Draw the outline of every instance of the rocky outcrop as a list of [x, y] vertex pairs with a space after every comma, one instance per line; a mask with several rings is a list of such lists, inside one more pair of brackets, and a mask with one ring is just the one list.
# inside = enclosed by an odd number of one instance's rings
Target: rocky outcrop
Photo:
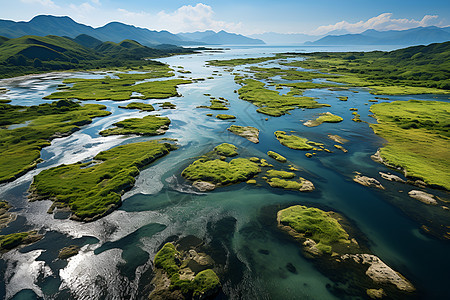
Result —
[[8, 212], [8, 210], [12, 207], [5, 201], [0, 201], [0, 229], [1, 229], [7, 226], [8, 224], [16, 219], [16, 215], [12, 213]]
[[415, 291], [414, 286], [405, 278], [402, 275], [395, 271], [387, 265], [380, 259], [377, 256], [369, 254], [346, 254], [341, 256], [341, 260], [352, 260], [356, 263], [369, 266], [365, 274], [372, 279], [376, 283], [386, 283], [395, 285], [398, 289], [402, 291], [411, 292]]
[[194, 188], [201, 192], [206, 192], [214, 190], [216, 187], [216, 185], [212, 183], [204, 181], [196, 181], [192, 184]]
[[385, 189], [384, 188], [379, 181], [374, 178], [366, 177], [368, 176], [363, 176], [359, 174], [356, 174], [352, 180], [362, 185], [369, 187], [373, 187], [381, 189]]
[[240, 126], [232, 125], [231, 127], [226, 130], [228, 130], [233, 133], [247, 139], [248, 140], [253, 143], [259, 143], [259, 131], [257, 128], [249, 126], [243, 127], [245, 126]]
[[298, 190], [301, 192], [310, 192], [315, 190], [315, 188], [312, 182], [308, 180], [304, 179], [302, 181], [302, 185], [300, 189]]
[[343, 147], [344, 146], [338, 145], [334, 145], [334, 147], [344, 152], [345, 153], [349, 152], [348, 151], [348, 150]]
[[380, 176], [384, 179], [390, 181], [404, 183], [407, 182], [398, 176], [393, 174], [387, 173], [379, 172]]
[[386, 295], [383, 289], [381, 288], [379, 289], [367, 289], [366, 294], [372, 299], [381, 299]]
[[416, 190], [411, 190], [408, 194], [410, 197], [420, 201], [423, 203], [431, 205], [437, 205], [438, 203], [436, 200], [434, 195], [422, 191]]
[[339, 136], [340, 135], [328, 135], [328, 138], [338, 143], [343, 144], [347, 142], [348, 142], [348, 140]]

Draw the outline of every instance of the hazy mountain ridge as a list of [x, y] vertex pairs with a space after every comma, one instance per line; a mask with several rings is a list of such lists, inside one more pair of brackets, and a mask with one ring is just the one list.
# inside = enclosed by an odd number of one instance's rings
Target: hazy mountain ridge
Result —
[[372, 29], [367, 30], [359, 34], [329, 35], [315, 41], [304, 43], [308, 45], [415, 45], [437, 43], [445, 42], [450, 40], [450, 27], [441, 28], [433, 26], [421, 27], [405, 30], [399, 30], [379, 31]]
[[78, 23], [66, 16], [62, 17], [47, 15], [38, 15], [28, 22], [18, 22], [7, 20], [0, 20], [0, 35], [9, 38], [16, 38], [28, 35], [45, 36], [49, 35], [64, 36], [74, 38], [80, 35], [85, 34], [102, 41], [120, 42], [126, 39], [134, 40], [144, 45], [152, 46], [160, 44], [187, 45], [218, 44], [264, 44], [264, 41], [249, 38], [242, 35], [221, 31], [217, 33], [213, 31], [209, 31], [198, 39], [188, 37], [190, 34], [177, 35], [164, 30], [160, 31], [156, 31], [125, 24], [118, 22], [111, 22], [101, 27], [96, 28]]

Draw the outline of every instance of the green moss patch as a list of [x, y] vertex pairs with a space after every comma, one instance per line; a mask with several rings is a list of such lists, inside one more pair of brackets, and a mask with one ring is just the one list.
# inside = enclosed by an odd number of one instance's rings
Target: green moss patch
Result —
[[119, 146], [99, 153], [92, 162], [62, 165], [43, 171], [34, 177], [30, 190], [32, 199], [52, 199], [56, 205], [69, 208], [73, 213], [72, 219], [87, 221], [92, 221], [107, 214], [120, 205], [122, 193], [133, 186], [139, 171], [157, 159], [178, 148], [170, 143], [163, 143], [159, 141], [149, 141]]
[[170, 102], [162, 102], [164, 103], [160, 103], [159, 106], [164, 109], [176, 109], [176, 105]]
[[266, 172], [266, 176], [271, 178], [276, 177], [286, 179], [291, 179], [295, 177], [295, 173], [291, 172], [282, 171], [276, 170], [269, 170]]
[[64, 80], [63, 84], [73, 84], [73, 86], [65, 90], [56, 92], [43, 98], [46, 99], [67, 99], [90, 100], [112, 100], [119, 101], [131, 99], [133, 91], [141, 96], [133, 96], [133, 98], [144, 99], [161, 99], [178, 96], [177, 86], [183, 84], [191, 83], [190, 80], [177, 79], [158, 81], [145, 82], [136, 84], [140, 79], [136, 77], [141, 74], [129, 74], [126, 79], [113, 79], [107, 76], [102, 79], [89, 79], [73, 78]]
[[267, 182], [270, 186], [276, 188], [280, 188], [290, 190], [299, 190], [302, 188], [303, 184], [304, 183], [293, 180], [287, 180], [276, 177], [274, 177], [269, 179], [268, 178]]
[[321, 104], [314, 100], [314, 98], [308, 97], [301, 97], [290, 95], [281, 95], [276, 91], [270, 90], [265, 87], [264, 83], [253, 79], [240, 79], [236, 76], [235, 80], [243, 86], [238, 91], [240, 98], [253, 104], [258, 107], [257, 112], [276, 117], [283, 115], [290, 110], [298, 108], [315, 108], [329, 106], [328, 104]]
[[217, 159], [211, 160], [200, 159], [194, 162], [182, 171], [182, 176], [189, 180], [195, 181], [198, 180], [210, 182], [215, 184], [226, 185], [246, 181], [250, 179], [260, 172], [260, 168], [256, 163], [252, 162], [248, 159], [242, 158], [237, 158], [228, 162]]
[[37, 241], [42, 238], [42, 235], [37, 234], [36, 231], [28, 231], [30, 232], [11, 233], [13, 234], [4, 235], [0, 235], [0, 250], [1, 252], [5, 252], [24, 244], [29, 244]]
[[327, 113], [321, 113], [319, 117], [314, 120], [310, 120], [302, 124], [308, 127], [313, 127], [318, 126], [323, 123], [337, 123], [343, 121], [343, 118], [339, 116], [333, 114], [329, 112], [325, 112]]
[[236, 117], [232, 115], [224, 114], [219, 114], [215, 116], [217, 117], [216, 118], [223, 120], [237, 119], [236, 118]]
[[186, 295], [192, 295], [191, 299], [200, 299], [212, 292], [216, 292], [220, 287], [220, 281], [217, 275], [212, 269], [208, 269], [198, 272], [192, 280], [184, 279], [180, 279], [180, 273], [181, 268], [184, 263], [182, 260], [182, 255], [175, 247], [172, 243], [166, 243], [160, 251], [156, 255], [154, 261], [155, 267], [164, 270], [167, 274], [170, 281], [169, 289], [174, 290], [179, 290]]
[[282, 210], [278, 212], [278, 219], [281, 224], [291, 228], [305, 238], [309, 238], [313, 240], [317, 243], [317, 247], [322, 251], [327, 253], [331, 253], [333, 245], [339, 243], [349, 243], [349, 236], [347, 233], [335, 218], [335, 214], [331, 212], [326, 212], [317, 208], [296, 205]]
[[404, 169], [407, 176], [414, 178], [420, 178], [428, 184], [440, 186], [450, 191], [450, 158], [449, 154], [450, 144], [450, 135], [449, 131], [450, 125], [450, 103], [434, 101], [423, 101], [412, 100], [408, 101], [397, 101], [390, 103], [383, 103], [372, 105], [371, 110], [376, 116], [378, 124], [370, 124], [375, 133], [389, 142], [380, 150], [380, 155], [386, 164]]
[[270, 157], [280, 162], [285, 162], [288, 160], [285, 157], [273, 151], [269, 151], [268, 150], [267, 155]]
[[237, 148], [237, 147], [231, 144], [227, 143], [222, 143], [214, 148], [214, 151], [219, 155], [228, 157], [232, 157], [238, 155]]
[[283, 145], [289, 148], [299, 150], [312, 150], [314, 147], [311, 145], [315, 143], [310, 141], [309, 142], [306, 138], [302, 138], [294, 135], [289, 135], [285, 133], [287, 132], [281, 131], [277, 131], [274, 133], [279, 142]]
[[[0, 104], [0, 125], [8, 128], [0, 128], [0, 174], [0, 183], [2, 182], [14, 180], [36, 166], [39, 161], [40, 155], [40, 150], [44, 147], [50, 145], [50, 141], [55, 138], [69, 135], [74, 132], [80, 129], [80, 126], [90, 123], [93, 118], [110, 115], [103, 105], [89, 104], [83, 106], [77, 103], [65, 100], [28, 107], [5, 104]], [[16, 125], [21, 125], [17, 128], [11, 128]]]
[[119, 108], [130, 109], [138, 109], [142, 111], [153, 111], [155, 110], [153, 106], [151, 104], [147, 104], [139, 102], [132, 102], [124, 106], [119, 106]]
[[213, 99], [211, 99], [210, 102], [211, 104], [208, 106], [203, 105], [196, 107], [199, 108], [205, 108], [213, 110], [228, 110], [229, 108], [224, 105], [227, 103], [227, 102], [223, 100]]
[[148, 135], [150, 136], [164, 134], [168, 127], [171, 122], [169, 118], [150, 115], [142, 118], [132, 118], [121, 121], [114, 124], [117, 127], [113, 128], [104, 130], [99, 133], [104, 136], [117, 135], [127, 135], [131, 134], [142, 135]]

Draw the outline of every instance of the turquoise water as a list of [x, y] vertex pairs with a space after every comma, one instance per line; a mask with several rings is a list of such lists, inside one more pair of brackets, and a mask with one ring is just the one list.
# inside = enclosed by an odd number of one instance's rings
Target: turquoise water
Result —
[[[0, 234], [35, 229], [46, 235], [44, 239], [30, 246], [7, 253], [0, 260], [0, 295], [7, 299], [51, 298], [66, 299], [70, 295], [77, 299], [139, 299], [148, 296], [153, 258], [161, 244], [179, 237], [193, 235], [206, 241], [216, 262], [225, 267], [222, 276], [223, 293], [220, 299], [338, 299], [342, 297], [331, 292], [335, 283], [317, 269], [313, 262], [303, 256], [298, 245], [276, 229], [276, 211], [294, 204], [310, 205], [342, 213], [363, 233], [372, 252], [409, 279], [417, 287], [420, 297], [426, 299], [444, 299], [449, 295], [448, 278], [450, 244], [422, 234], [420, 226], [431, 219], [450, 226], [448, 213], [439, 207], [428, 207], [409, 198], [406, 193], [413, 187], [384, 181], [386, 191], [373, 190], [354, 183], [352, 178], [354, 170], [379, 179], [378, 171], [390, 172], [387, 168], [372, 161], [369, 157], [385, 142], [374, 134], [367, 124], [353, 122], [350, 107], [357, 107], [363, 121], [376, 122], [369, 115], [370, 104], [365, 105], [373, 96], [363, 89], [353, 89], [359, 93], [347, 91], [311, 90], [304, 93], [332, 106], [308, 111], [299, 109], [277, 119], [256, 113], [256, 106], [238, 99], [233, 76], [219, 68], [205, 66], [206, 60], [265, 56], [275, 52], [349, 50], [345, 49], [292, 47], [238, 47], [225, 51], [160, 59], [172, 66], [182, 66], [193, 74], [176, 74], [206, 79], [219, 71], [215, 78], [179, 87], [180, 96], [168, 100], [177, 105], [177, 110], [160, 110], [156, 112], [173, 120], [165, 137], [177, 139], [181, 147], [141, 172], [133, 189], [125, 194], [123, 205], [115, 212], [95, 222], [83, 224], [46, 214], [50, 201], [27, 202], [26, 192], [34, 175], [46, 168], [90, 159], [99, 152], [120, 144], [152, 139], [148, 137], [101, 137], [97, 133], [120, 120], [149, 114], [117, 108], [130, 102], [101, 101], [113, 115], [100, 118], [68, 137], [55, 140], [42, 153], [43, 162], [34, 170], [13, 182], [0, 186], [0, 197], [10, 202], [20, 217]], [[265, 155], [269, 149], [280, 153], [301, 170], [299, 174], [314, 183], [316, 190], [311, 193], [290, 192], [263, 186], [251, 186], [244, 183], [222, 188], [207, 194], [195, 193], [180, 176], [182, 170], [197, 157], [222, 142], [235, 143], [241, 156], [257, 156], [266, 159], [278, 168], [284, 166]], [[67, 74], [2, 81], [0, 86], [12, 90], [5, 95], [15, 104], [31, 105], [48, 102], [41, 97], [53, 92]], [[315, 158], [307, 159], [303, 152], [281, 146], [272, 133], [277, 130], [291, 131], [313, 141], [323, 143], [331, 150], [335, 150], [327, 134], [337, 134], [349, 140], [344, 146], [350, 152], [319, 153]], [[225, 113], [237, 116], [236, 121], [223, 121], [205, 115], [219, 112], [195, 108], [210, 103], [204, 93], [230, 100], [230, 109]], [[254, 144], [227, 131], [231, 124], [253, 126], [261, 130], [259, 144]], [[309, 128], [301, 124], [327, 110], [344, 118], [344, 122]], [[56, 259], [59, 249], [72, 244], [80, 245], [81, 252], [64, 263]], [[416, 99], [449, 101], [448, 96], [389, 96], [389, 101]], [[77, 77], [95, 78], [104, 74], [76, 73]], [[156, 104], [167, 100], [145, 100], [146, 103]], [[336, 96], [349, 96], [348, 101], [339, 101]]]

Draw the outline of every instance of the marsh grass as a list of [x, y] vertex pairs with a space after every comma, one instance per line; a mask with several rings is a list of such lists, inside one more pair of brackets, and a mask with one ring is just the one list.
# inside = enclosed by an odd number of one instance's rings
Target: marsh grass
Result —
[[94, 162], [78, 163], [67, 165], [62, 165], [45, 170], [35, 176], [30, 189], [32, 196], [39, 199], [48, 198], [54, 201], [56, 206], [68, 207], [74, 213], [73, 218], [78, 220], [91, 221], [108, 213], [120, 205], [122, 193], [134, 185], [136, 176], [139, 175], [139, 171], [157, 159], [166, 155], [178, 147], [166, 142], [161, 142], [157, 140], [123, 145], [101, 152], [94, 157]]

